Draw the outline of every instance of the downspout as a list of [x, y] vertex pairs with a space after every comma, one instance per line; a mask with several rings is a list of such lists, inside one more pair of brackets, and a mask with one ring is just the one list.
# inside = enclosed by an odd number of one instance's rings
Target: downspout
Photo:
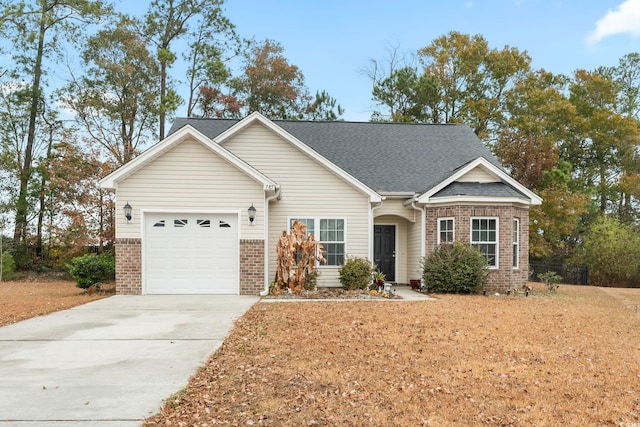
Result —
[[264, 226], [264, 290], [260, 292], [260, 296], [264, 296], [268, 295], [269, 289], [269, 282], [268, 259], [269, 243], [268, 239], [269, 235], [269, 205], [272, 200], [280, 200], [281, 196], [281, 187], [278, 185], [274, 194], [274, 195], [267, 197], [265, 201]]
[[373, 262], [374, 252], [374, 217], [373, 215], [374, 211], [382, 206], [383, 202], [378, 202], [376, 206], [372, 206], [369, 212], [369, 225], [370, 223], [369, 232], [369, 258], [370, 262]]
[[[421, 233], [420, 246], [421, 260], [425, 259], [426, 251], [426, 207], [424, 206], [420, 208], [415, 205], [416, 201], [415, 199], [411, 201], [411, 206], [413, 209], [421, 212]], [[421, 273], [420, 275], [420, 284], [421, 290], [424, 285], [424, 280]]]
[[415, 210], [421, 212], [421, 258], [424, 258], [426, 254], [426, 207], [424, 206], [421, 208], [415, 205], [416, 201], [414, 199], [411, 203], [411, 207]]

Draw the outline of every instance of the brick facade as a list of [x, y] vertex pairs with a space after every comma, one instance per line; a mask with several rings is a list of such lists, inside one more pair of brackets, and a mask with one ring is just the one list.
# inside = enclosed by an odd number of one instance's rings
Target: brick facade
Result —
[[264, 290], [264, 273], [265, 269], [264, 262], [264, 240], [260, 240], [256, 239], [252, 240], [240, 240], [240, 295], [257, 295]]
[[116, 270], [116, 293], [124, 295], [140, 295], [142, 292], [142, 279], [141, 262], [142, 258], [141, 243], [141, 239], [135, 238], [117, 238], [115, 242]]
[[[498, 269], [490, 269], [489, 280], [489, 289], [497, 291], [504, 291], [510, 288], [519, 288], [527, 282], [528, 278], [529, 224], [529, 209], [512, 206], [488, 206], [460, 205], [459, 206], [429, 207], [426, 211], [426, 254], [430, 254], [437, 246], [437, 236], [438, 218], [451, 217], [455, 219], [455, 240], [467, 243], [471, 242], [471, 217], [498, 217]], [[513, 268], [513, 219], [519, 219], [519, 257], [518, 268]]]

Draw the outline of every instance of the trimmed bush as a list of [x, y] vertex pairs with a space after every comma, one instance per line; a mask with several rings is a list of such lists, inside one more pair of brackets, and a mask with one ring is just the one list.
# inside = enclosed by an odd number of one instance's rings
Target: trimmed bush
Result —
[[344, 265], [340, 268], [339, 272], [340, 282], [346, 290], [365, 289], [371, 282], [374, 268], [369, 260], [365, 258], [353, 257], [349, 257]]
[[18, 276], [15, 272], [15, 264], [14, 260], [12, 256], [9, 252], [6, 251], [2, 253], [2, 263], [1, 276], [2, 274], [1, 280], [12, 280]]
[[426, 291], [436, 293], [472, 293], [482, 291], [487, 284], [488, 274], [486, 258], [478, 250], [471, 246], [457, 241], [452, 244], [442, 245], [423, 261], [423, 278]]
[[100, 255], [89, 254], [74, 258], [65, 265], [73, 279], [75, 280], [79, 288], [85, 289], [94, 284], [109, 281], [115, 278], [115, 259], [113, 254], [109, 253], [105, 253]]

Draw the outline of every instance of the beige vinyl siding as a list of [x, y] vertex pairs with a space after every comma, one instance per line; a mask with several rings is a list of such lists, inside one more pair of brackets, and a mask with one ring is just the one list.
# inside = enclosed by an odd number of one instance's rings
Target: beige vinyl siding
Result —
[[396, 263], [395, 268], [395, 281], [398, 283], [408, 283], [407, 272], [407, 221], [396, 216], [388, 215], [376, 217], [374, 223], [376, 224], [391, 225], [396, 225], [395, 259]]
[[[420, 280], [422, 275], [421, 268], [422, 255], [421, 246], [422, 241], [421, 236], [422, 230], [421, 221], [417, 221], [414, 223], [407, 223], [407, 272], [409, 280], [416, 279]], [[421, 214], [416, 211], [417, 216]]]
[[461, 177], [456, 181], [461, 182], [477, 182], [481, 183], [500, 182], [500, 179], [489, 173], [482, 167], [478, 166], [473, 169]]
[[[141, 238], [141, 210], [161, 210], [190, 212], [205, 211], [227, 211], [240, 213], [240, 238], [245, 239], [264, 239], [264, 192], [262, 184], [258, 182], [195, 140], [186, 140], [154, 160], [138, 171], [118, 184], [118, 197], [116, 215], [117, 238]], [[122, 212], [122, 206], [128, 202], [133, 207], [133, 220], [128, 224]], [[252, 202], [257, 210], [256, 219], [253, 226], [248, 226], [247, 211]]]
[[420, 217], [419, 213], [410, 206], [406, 208], [403, 203], [408, 199], [388, 199], [383, 201], [382, 205], [374, 210], [374, 214], [376, 218], [380, 216], [387, 215], [396, 215], [401, 217], [407, 220], [412, 222], [419, 221]]
[[[271, 202], [269, 209], [269, 240], [268, 245], [269, 277], [273, 278], [275, 274], [275, 248], [276, 242], [282, 231], [288, 228], [288, 218], [344, 218], [346, 222], [346, 244], [345, 250], [348, 255], [365, 257], [369, 256], [369, 201], [366, 195], [282, 138], [260, 124], [253, 124], [223, 143], [223, 147], [238, 156], [281, 186], [281, 200]], [[339, 267], [322, 266], [318, 286], [339, 286], [338, 273]]]

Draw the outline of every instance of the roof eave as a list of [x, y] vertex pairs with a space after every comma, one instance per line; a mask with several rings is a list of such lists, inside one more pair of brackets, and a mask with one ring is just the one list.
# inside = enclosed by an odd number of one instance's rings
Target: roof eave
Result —
[[509, 197], [501, 196], [481, 196], [457, 195], [456, 196], [432, 197], [427, 200], [419, 203], [431, 205], [454, 204], [464, 203], [481, 204], [489, 204], [493, 205], [500, 204], [506, 204], [511, 205], [516, 204], [528, 206], [533, 204], [530, 199], [523, 197], [507, 196]]
[[412, 198], [417, 194], [414, 192], [398, 192], [382, 191], [377, 192], [388, 199], [401, 199]]

